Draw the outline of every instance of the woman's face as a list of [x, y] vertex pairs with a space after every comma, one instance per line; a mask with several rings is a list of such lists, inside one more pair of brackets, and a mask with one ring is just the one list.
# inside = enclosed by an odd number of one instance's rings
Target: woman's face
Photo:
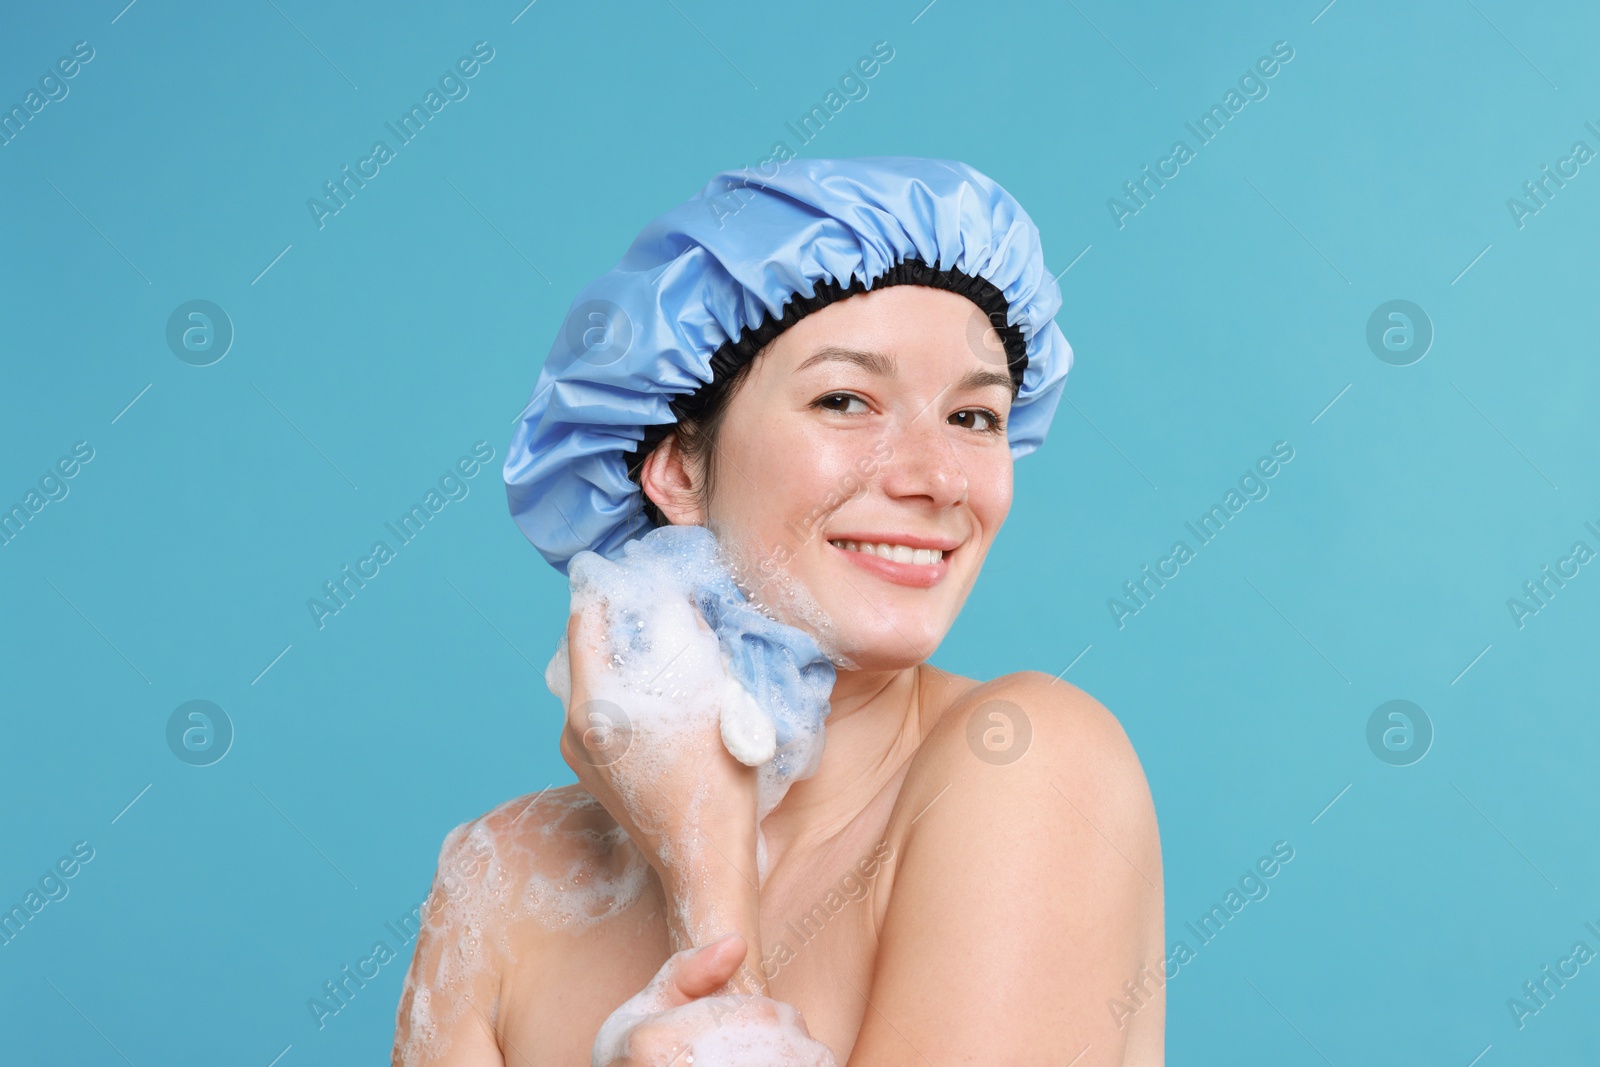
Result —
[[861, 670], [891, 670], [919, 663], [931, 656], [953, 623], [1011, 506], [1012, 462], [1004, 425], [1011, 407], [1011, 385], [1001, 342], [982, 311], [964, 296], [923, 286], [900, 285], [853, 296], [810, 314], [782, 333], [754, 362], [730, 401], [716, 441], [709, 513], [674, 519], [709, 524], [734, 560], [742, 585], [787, 620], [818, 635], [825, 648]]

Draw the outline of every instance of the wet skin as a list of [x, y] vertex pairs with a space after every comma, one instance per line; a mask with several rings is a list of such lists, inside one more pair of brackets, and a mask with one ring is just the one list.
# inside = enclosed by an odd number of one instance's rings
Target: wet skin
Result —
[[[962, 607], [1012, 503], [1011, 458], [1002, 427], [1012, 402], [1002, 354], [981, 313], [963, 296], [905, 285], [849, 298], [805, 317], [765, 349], [732, 399], [717, 443], [709, 501], [698, 490], [706, 474], [666, 442], [644, 466], [644, 488], [673, 523], [705, 523], [745, 558], [753, 594], [781, 604], [786, 582], [807, 591], [829, 623], [823, 635], [857, 666], [838, 673], [822, 764], [760, 824], [770, 864], [766, 880], [754, 886], [754, 809], [741, 824], [738, 803], [696, 829], [709, 860], [693, 871], [662, 862], [653, 844], [616, 833], [620, 800], [608, 783], [578, 763], [579, 784], [505, 803], [447, 842], [435, 895], [441, 901], [419, 941], [400, 1008], [397, 1063], [587, 1065], [596, 1030], [617, 1006], [644, 987], [674, 950], [737, 929], [749, 944], [743, 970], [730, 987], [792, 1003], [841, 1064], [1067, 1062], [1088, 1046], [1077, 1065], [1161, 1063], [1163, 1026], [1161, 857], [1153, 807], [1140, 765], [1116, 719], [1082, 690], [1042, 672], [1022, 671], [979, 684], [927, 664]], [[566, 925], [521, 890], [536, 873], [555, 881], [578, 861], [633, 888], [606, 919]], [[939, 562], [895, 562], [844, 544], [868, 540], [945, 551]], [[413, 1008], [428, 997], [448, 1040], [411, 1048]], [[482, 965], [458, 982], [438, 975], [465, 945]], [[695, 770], [689, 758], [659, 771], [663, 782], [684, 782]], [[498, 894], [502, 904], [479, 908], [478, 942], [471, 941], [470, 905]], [[1139, 1008], [1119, 1023], [1107, 1005], [1113, 997]], [[1018, 605], [1011, 624], [1029, 628], [1037, 605]]]

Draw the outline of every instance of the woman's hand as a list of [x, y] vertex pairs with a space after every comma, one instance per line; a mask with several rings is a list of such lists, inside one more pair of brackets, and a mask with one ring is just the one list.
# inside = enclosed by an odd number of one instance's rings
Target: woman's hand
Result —
[[[756, 771], [732, 758], [720, 736], [721, 700], [729, 681], [717, 637], [688, 601], [661, 605], [659, 616], [646, 624], [655, 643], [642, 679], [639, 662], [618, 664], [603, 603], [586, 607], [570, 616], [567, 641], [571, 692], [560, 751], [582, 785], [614, 817], [659, 876], [668, 897], [668, 925], [674, 948], [685, 949], [730, 929], [741, 933], [759, 961], [759, 909], [756, 861]], [[746, 993], [766, 993], [758, 968], [741, 968], [733, 987]]]
[[[571, 695], [561, 747], [563, 756], [584, 787], [618, 820], [658, 872], [670, 867], [684, 867], [704, 852], [699, 843], [737, 849], [748, 843], [755, 824], [757, 772], [733, 759], [720, 738], [721, 698], [728, 681], [717, 638], [688, 602], [671, 606], [694, 620], [684, 648], [656, 650], [664, 665], [642, 684], [615, 665], [603, 606], [589, 607], [569, 617], [568, 643]], [[656, 706], [664, 701], [653, 689], [665, 690], [674, 722], [664, 727]]]
[[731, 934], [701, 948], [680, 951], [671, 956], [648, 985], [609, 1016], [597, 1036], [592, 1055], [593, 1067], [816, 1067], [838, 1067], [830, 1048], [811, 1038], [798, 1011], [789, 1004], [758, 995], [710, 996], [736, 969], [748, 950], [739, 935]]

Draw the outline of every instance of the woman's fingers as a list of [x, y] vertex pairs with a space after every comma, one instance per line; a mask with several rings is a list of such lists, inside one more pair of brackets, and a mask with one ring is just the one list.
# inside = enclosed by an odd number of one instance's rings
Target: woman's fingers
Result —
[[578, 640], [581, 620], [581, 614], [574, 610], [569, 616], [567, 631], [567, 637], [569, 644]]
[[686, 1005], [668, 1008], [638, 1019], [628, 1029], [620, 1042], [626, 1054], [607, 1058], [603, 1048], [592, 1062], [610, 1067], [655, 1064], [679, 1065], [698, 1061], [716, 1064], [739, 1064], [748, 1067], [838, 1067], [830, 1049], [811, 1037], [798, 1011], [791, 1005], [760, 996], [730, 995], [705, 997]]
[[699, 609], [698, 603], [695, 597], [691, 595], [688, 598], [691, 608], [691, 612], [696, 623], [699, 631], [703, 633], [708, 633], [712, 632], [712, 628]]
[[731, 933], [716, 941], [684, 954], [678, 961], [664, 992], [669, 1006], [677, 1006], [711, 994], [721, 987], [731, 978], [745, 958], [748, 948], [743, 935]]
[[590, 678], [590, 668], [592, 657], [601, 656], [606, 645], [604, 626], [605, 605], [603, 601], [598, 604], [570, 614], [567, 629], [567, 644], [570, 676], [575, 690], [581, 687], [586, 688]]
[[838, 1067], [830, 1049], [810, 1037], [800, 1012], [790, 1004], [757, 995], [715, 993], [742, 963], [749, 949], [746, 940], [736, 931], [697, 949], [681, 951], [668, 958], [646, 988], [618, 1008], [603, 1024], [594, 1044], [592, 1063], [606, 1067], [695, 1062], [689, 1056], [703, 1057], [707, 1063], [747, 1063], [754, 1067]]

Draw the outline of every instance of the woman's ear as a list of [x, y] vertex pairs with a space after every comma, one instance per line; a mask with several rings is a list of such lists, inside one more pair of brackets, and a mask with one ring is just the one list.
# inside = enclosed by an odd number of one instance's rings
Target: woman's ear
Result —
[[640, 483], [643, 491], [669, 521], [675, 525], [703, 525], [705, 518], [699, 506], [692, 472], [680, 446], [677, 434], [671, 433], [665, 437], [645, 460], [640, 471]]

